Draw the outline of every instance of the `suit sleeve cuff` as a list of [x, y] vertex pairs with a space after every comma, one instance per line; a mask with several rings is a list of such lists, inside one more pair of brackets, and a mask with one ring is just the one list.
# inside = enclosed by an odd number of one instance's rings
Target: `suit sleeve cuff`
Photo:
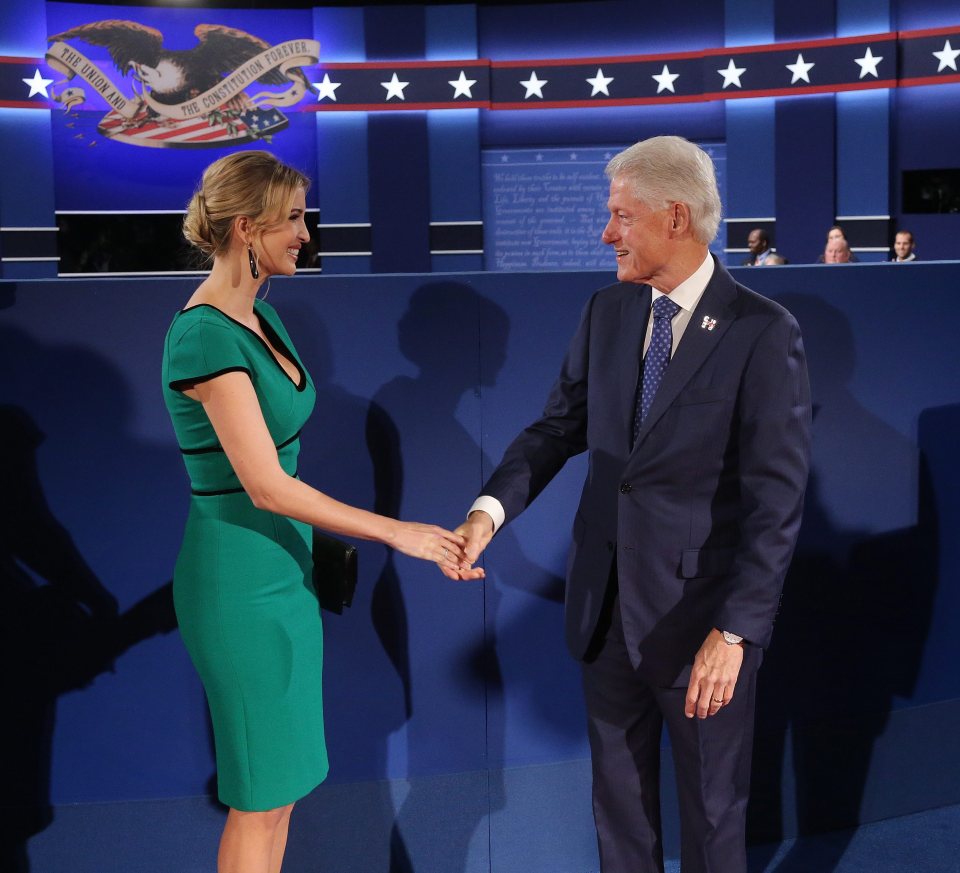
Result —
[[494, 534], [502, 526], [505, 520], [505, 513], [502, 504], [496, 498], [486, 495], [481, 495], [473, 504], [468, 512], [469, 513], [477, 510], [486, 512], [492, 518]]

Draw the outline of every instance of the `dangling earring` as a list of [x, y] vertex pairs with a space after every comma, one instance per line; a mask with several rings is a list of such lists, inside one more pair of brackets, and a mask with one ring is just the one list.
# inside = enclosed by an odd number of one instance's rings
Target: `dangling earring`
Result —
[[252, 246], [248, 244], [248, 255], [249, 265], [252, 277], [256, 281], [259, 277], [259, 272], [253, 250]]

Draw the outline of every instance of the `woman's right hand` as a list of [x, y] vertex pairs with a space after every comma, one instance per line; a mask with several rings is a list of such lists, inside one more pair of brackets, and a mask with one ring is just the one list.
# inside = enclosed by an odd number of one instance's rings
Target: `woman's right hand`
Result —
[[397, 521], [398, 526], [389, 545], [396, 550], [406, 555], [434, 562], [442, 569], [455, 573], [469, 566], [463, 550], [466, 541], [463, 536], [435, 525], [412, 522]]

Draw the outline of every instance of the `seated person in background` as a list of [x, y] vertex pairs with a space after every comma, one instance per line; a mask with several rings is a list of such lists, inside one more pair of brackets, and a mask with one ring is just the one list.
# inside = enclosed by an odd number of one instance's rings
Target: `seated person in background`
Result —
[[915, 247], [915, 241], [912, 232], [905, 230], [899, 230], [895, 236], [894, 251], [895, 255], [892, 259], [893, 262], [907, 262], [916, 260]]
[[838, 238], [828, 242], [821, 260], [825, 263], [828, 264], [849, 263], [856, 259], [854, 259], [847, 242], [844, 238]]
[[751, 255], [742, 265], [747, 266], [777, 265], [785, 264], [786, 260], [776, 253], [770, 246], [770, 240], [767, 234], [763, 229], [755, 228], [748, 235], [748, 248]]
[[[847, 242], [845, 233], [842, 227], [838, 225], [830, 226], [827, 234], [826, 245], [829, 246], [831, 242], [839, 240]], [[849, 249], [849, 244], [847, 244], [847, 248], [849, 255], [846, 261], [840, 262], [858, 262], [857, 257]], [[825, 260], [825, 252], [819, 255], [817, 259], [817, 263], [830, 263]]]

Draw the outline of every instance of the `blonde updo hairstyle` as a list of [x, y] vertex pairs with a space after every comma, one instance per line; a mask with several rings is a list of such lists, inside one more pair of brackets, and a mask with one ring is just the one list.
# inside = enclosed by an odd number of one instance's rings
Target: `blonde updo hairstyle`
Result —
[[311, 181], [297, 170], [283, 163], [270, 153], [262, 150], [252, 150], [230, 154], [210, 164], [204, 172], [200, 184], [188, 204], [182, 227], [184, 238], [205, 256], [208, 263], [228, 248], [235, 218], [246, 215], [250, 222], [249, 234], [251, 242], [258, 242], [263, 233], [282, 223], [298, 188], [308, 189]]

